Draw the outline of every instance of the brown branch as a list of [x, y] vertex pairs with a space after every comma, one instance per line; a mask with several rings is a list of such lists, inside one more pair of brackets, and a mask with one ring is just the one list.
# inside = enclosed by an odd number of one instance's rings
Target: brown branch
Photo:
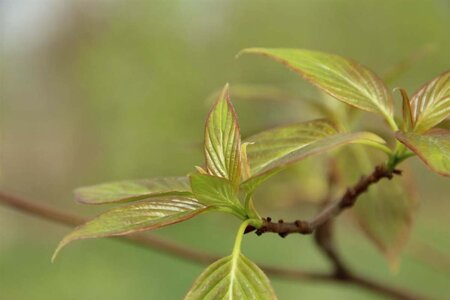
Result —
[[[300, 271], [272, 266], [260, 265], [264, 271], [269, 275], [289, 280], [307, 280], [342, 283], [348, 284], [390, 297], [394, 299], [423, 299], [406, 291], [396, 288], [392, 288], [363, 277], [352, 274], [344, 278], [337, 278], [334, 274], [330, 274], [322, 272], [312, 272]], [[156, 236], [139, 234], [134, 235], [118, 237], [122, 241], [131, 243], [143, 247], [157, 250], [164, 254], [168, 254], [188, 261], [203, 264], [208, 264], [220, 258], [219, 256], [214, 255], [196, 250]], [[0, 203], [8, 206], [20, 211], [46, 220], [73, 227], [86, 222], [84, 218], [65, 213], [19, 197], [5, 193], [0, 191]]]
[[[333, 228], [334, 230], [334, 219], [330, 219], [318, 227], [314, 233], [314, 237], [316, 244], [321, 252], [325, 255], [332, 264], [334, 271], [334, 276], [339, 280], [343, 280], [349, 278], [350, 272], [340, 257], [335, 246]], [[323, 202], [322, 207], [326, 207], [331, 201], [334, 196], [334, 192], [340, 181], [340, 176], [335, 159], [330, 159], [328, 167], [328, 181], [327, 179], [328, 190], [327, 195]]]
[[384, 178], [391, 179], [395, 175], [400, 175], [402, 171], [389, 169], [384, 165], [378, 165], [370, 175], [364, 176], [352, 187], [348, 188], [340, 200], [329, 204], [317, 215], [310, 221], [297, 220], [293, 222], [285, 222], [282, 220], [273, 223], [271, 217], [263, 218], [263, 225], [259, 228], [249, 227], [246, 231], [247, 233], [255, 230], [256, 234], [259, 235], [269, 232], [276, 233], [283, 237], [293, 233], [306, 234], [311, 234], [319, 227], [331, 219], [338, 215], [344, 210], [353, 206], [356, 202], [359, 196], [365, 192], [373, 184]]

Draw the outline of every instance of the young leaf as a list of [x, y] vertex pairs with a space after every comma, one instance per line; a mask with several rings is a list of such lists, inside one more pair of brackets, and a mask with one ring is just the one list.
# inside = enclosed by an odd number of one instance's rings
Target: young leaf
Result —
[[242, 167], [241, 165], [242, 172], [241, 176], [242, 180], [244, 180], [248, 179], [251, 175], [250, 165], [248, 160], [247, 153], [247, 146], [252, 143], [246, 142], [241, 145], [241, 161]]
[[52, 261], [61, 249], [66, 245], [74, 240], [122, 235], [128, 234], [141, 231], [155, 229], [189, 219], [206, 210], [206, 206], [191, 198], [171, 196], [167, 197], [141, 201], [115, 208], [98, 216], [92, 220], [78, 227], [64, 238], [59, 244], [53, 256]]
[[421, 158], [422, 160], [431, 170], [444, 176], [450, 176], [450, 130], [436, 128], [422, 135], [411, 132], [397, 132], [395, 137]]
[[396, 128], [393, 118], [393, 108], [392, 97], [385, 84], [376, 74], [365, 67], [351, 60], [338, 56], [319, 52], [300, 49], [282, 49], [250, 48], [242, 51], [242, 53], [251, 53], [266, 56], [276, 61], [285, 65], [322, 90], [337, 99], [358, 108], [383, 115], [393, 128]]
[[239, 254], [234, 257], [231, 255], [223, 258], [210, 265], [198, 278], [186, 296], [184, 300], [228, 299], [232, 300], [245, 299], [253, 299], [264, 300], [277, 299], [268, 279], [261, 269], [242, 254]]
[[212, 175], [230, 180], [235, 187], [239, 184], [241, 171], [240, 168], [240, 134], [236, 114], [229, 98], [228, 84], [222, 92], [208, 116], [205, 133], [205, 143], [204, 147], [206, 159], [206, 165], [208, 173]]
[[221, 259], [209, 266], [199, 277], [195, 282], [185, 298], [185, 300], [224, 299], [254, 299], [263, 300], [276, 299], [276, 296], [266, 275], [251, 261], [241, 254], [241, 244], [244, 233], [251, 220], [248, 219], [241, 224], [236, 237], [232, 255]]
[[442, 121], [448, 116], [450, 115], [450, 71], [447, 71], [426, 84], [418, 91], [414, 95], [411, 100], [411, 104], [414, 124], [414, 131], [421, 133], [424, 132], [433, 127]]
[[79, 188], [75, 190], [75, 197], [77, 201], [87, 204], [99, 204], [112, 203], [127, 202], [162, 196], [175, 195], [183, 195], [187, 196], [191, 194], [188, 178], [186, 177], [166, 177], [164, 178], [159, 178], [136, 180], [131, 180], [107, 183], [86, 187]]
[[242, 186], [245, 190], [250, 191], [257, 185], [283, 168], [307, 157], [327, 151], [346, 144], [355, 143], [367, 144], [378, 147], [384, 147], [384, 140], [375, 134], [367, 132], [345, 133], [340, 133], [331, 122], [324, 120], [316, 120], [307, 122], [290, 125], [269, 130], [256, 135], [246, 140], [255, 143], [248, 146], [247, 152], [251, 169], [252, 177], [244, 182]]
[[398, 88], [394, 90], [399, 90], [401, 94], [402, 98], [402, 114], [403, 122], [402, 127], [403, 131], [409, 131], [412, 129], [413, 125], [413, 120], [411, 104], [407, 93], [405, 89], [401, 88]]
[[202, 203], [209, 206], [221, 206], [230, 207], [239, 206], [240, 204], [235, 191], [229, 180], [209, 175], [197, 174], [191, 174], [190, 179], [191, 186], [195, 197]]

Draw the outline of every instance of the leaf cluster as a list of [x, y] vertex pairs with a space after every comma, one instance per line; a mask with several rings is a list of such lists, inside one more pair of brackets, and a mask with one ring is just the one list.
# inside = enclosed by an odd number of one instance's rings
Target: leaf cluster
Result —
[[[233, 253], [211, 265], [197, 280], [185, 299], [214, 299], [226, 297], [230, 299], [276, 299], [275, 294], [267, 278], [259, 268], [241, 253], [240, 246], [244, 230], [249, 225], [258, 228], [262, 226], [262, 220], [253, 202], [253, 195], [256, 188], [270, 177], [299, 161], [347, 145], [357, 145], [339, 152], [339, 159], [353, 157], [350, 151], [360, 151], [355, 157], [365, 158], [344, 164], [351, 170], [371, 163], [373, 156], [366, 146], [381, 151], [386, 158], [386, 166], [393, 170], [397, 164], [416, 154], [425, 162], [430, 169], [444, 176], [450, 176], [450, 129], [435, 128], [450, 115], [450, 71], [443, 73], [420, 88], [410, 99], [405, 91], [400, 89], [402, 97], [402, 110], [400, 120], [395, 115], [392, 94], [382, 79], [372, 71], [356, 62], [339, 56], [307, 50], [254, 48], [244, 50], [241, 54], [258, 54], [285, 65], [328, 95], [357, 109], [377, 114], [385, 120], [397, 142], [391, 147], [384, 139], [372, 132], [354, 130], [337, 116], [297, 123], [270, 129], [249, 137], [242, 139], [236, 113], [230, 100], [228, 84], [224, 87], [208, 115], [205, 127], [204, 146], [205, 163], [187, 176], [122, 181], [81, 188], [75, 191], [77, 201], [87, 204], [122, 204], [102, 214], [76, 229], [61, 241], [53, 257], [66, 245], [75, 240], [128, 234], [140, 231], [156, 229], [192, 218], [200, 214], [217, 211], [231, 214], [243, 221], [237, 235]], [[384, 212], [394, 212], [392, 225], [388, 229], [402, 228], [403, 220], [410, 217], [411, 202], [393, 205], [384, 186], [369, 197], [389, 199], [378, 204], [375, 199], [366, 202], [373, 206], [363, 208], [362, 221], [369, 220], [375, 204]], [[366, 228], [377, 239], [381, 238], [374, 230], [372, 220], [366, 223]]]

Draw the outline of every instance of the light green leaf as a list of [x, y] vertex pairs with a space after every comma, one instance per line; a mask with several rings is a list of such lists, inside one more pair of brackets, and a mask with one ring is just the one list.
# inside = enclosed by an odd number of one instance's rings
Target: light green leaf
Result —
[[251, 137], [245, 141], [254, 143], [248, 146], [247, 153], [250, 164], [252, 177], [244, 182], [242, 186], [245, 190], [250, 191], [257, 185], [283, 168], [312, 155], [316, 155], [343, 145], [353, 143], [359, 143], [379, 147], [384, 147], [384, 140], [375, 134], [367, 132], [345, 133], [340, 133], [338, 129], [329, 121], [321, 119], [272, 129], [261, 133]]
[[191, 186], [195, 197], [202, 203], [207, 205], [216, 206], [233, 206], [239, 203], [236, 194], [233, 187], [229, 181], [225, 179], [218, 177], [208, 175], [200, 174], [193, 174], [188, 178], [190, 178]]
[[397, 132], [396, 137], [411, 150], [420, 157], [425, 164], [433, 171], [444, 176], [450, 176], [450, 130], [436, 128], [422, 135], [410, 132]]
[[196, 300], [233, 299], [237, 300], [244, 299], [262, 300], [277, 299], [274, 291], [270, 284], [269, 280], [260, 268], [242, 254], [237, 254], [234, 260], [232, 255], [223, 258], [210, 265], [198, 278], [185, 298], [185, 300]]
[[[399, 257], [410, 235], [413, 220], [417, 206], [416, 195], [412, 178], [411, 177], [412, 172], [404, 172], [403, 176], [396, 177], [392, 180], [382, 180], [369, 188], [367, 192], [362, 194], [359, 198], [352, 212], [364, 234], [384, 255], [393, 269], [397, 267]], [[359, 145], [354, 145], [339, 153], [339, 165], [346, 180], [343, 183], [347, 186], [352, 185], [359, 180], [361, 174], [372, 172], [373, 165], [384, 159], [376, 152], [371, 152]]]
[[354, 61], [338, 56], [314, 51], [299, 49], [284, 49], [250, 48], [242, 51], [242, 53], [251, 53], [266, 56], [276, 61], [285, 65], [322, 90], [337, 99], [358, 108], [383, 115], [393, 128], [396, 128], [393, 118], [393, 107], [391, 94], [382, 80], [372, 71]]
[[87, 204], [100, 204], [122, 202], [127, 202], [168, 195], [185, 195], [187, 196], [191, 194], [188, 178], [186, 177], [167, 177], [163, 178], [159, 178], [136, 180], [130, 180], [107, 183], [91, 186], [79, 188], [75, 190], [75, 197], [77, 201]]
[[447, 71], [434, 79], [425, 85], [418, 91], [414, 95], [411, 100], [412, 113], [414, 124], [414, 131], [420, 133], [424, 132], [433, 127], [442, 121], [448, 116], [450, 115], [450, 71]]
[[141, 231], [155, 229], [189, 219], [206, 210], [206, 206], [191, 198], [171, 196], [172, 197], [157, 198], [150, 200], [145, 200], [118, 207], [111, 210], [98, 216], [92, 220], [78, 227], [64, 238], [59, 244], [53, 256], [52, 261], [61, 249], [66, 245], [74, 240], [122, 235], [133, 233]]
[[204, 147], [206, 159], [206, 165], [208, 173], [212, 175], [230, 180], [234, 186], [238, 185], [240, 181], [241, 168], [240, 161], [241, 157], [240, 150], [240, 134], [236, 114], [229, 98], [228, 85], [226, 85], [211, 111], [207, 120], [205, 134], [205, 143]]

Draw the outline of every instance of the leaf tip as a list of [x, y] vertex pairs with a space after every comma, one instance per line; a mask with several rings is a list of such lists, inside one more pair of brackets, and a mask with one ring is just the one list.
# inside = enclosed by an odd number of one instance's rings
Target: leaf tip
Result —
[[244, 49], [243, 49], [236, 54], [235, 58], [237, 59], [241, 57], [242, 55], [252, 53], [259, 53], [261, 50], [261, 48], [246, 48]]
[[60, 251], [71, 241], [67, 239], [67, 237], [66, 235], [60, 242], [53, 253], [52, 257], [51, 258], [51, 263], [54, 263], [56, 258], [60, 252]]

